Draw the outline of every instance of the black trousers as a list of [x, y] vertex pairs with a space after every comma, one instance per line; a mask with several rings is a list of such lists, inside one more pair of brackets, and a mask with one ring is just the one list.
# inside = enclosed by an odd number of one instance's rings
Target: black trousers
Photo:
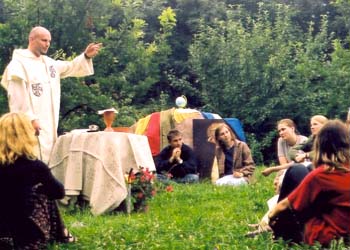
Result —
[[302, 181], [305, 177], [310, 171], [310, 167], [306, 167], [302, 164], [294, 164], [286, 170], [285, 176], [283, 180], [280, 192], [278, 201], [280, 201], [287, 197]]
[[[287, 209], [282, 212], [275, 218], [269, 224], [273, 231], [274, 237], [276, 239], [281, 238], [286, 241], [293, 243], [298, 243], [302, 242], [303, 238], [303, 229], [304, 225], [302, 221], [296, 212], [291, 209]], [[283, 180], [280, 192], [278, 201], [280, 201], [287, 197], [302, 181], [305, 177], [310, 171], [310, 169], [301, 164], [294, 164], [286, 171], [285, 176]]]

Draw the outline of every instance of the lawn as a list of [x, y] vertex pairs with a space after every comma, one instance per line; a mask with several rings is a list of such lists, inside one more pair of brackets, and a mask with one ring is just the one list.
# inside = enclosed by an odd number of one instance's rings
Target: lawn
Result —
[[[99, 216], [92, 216], [88, 209], [76, 210], [62, 208], [64, 219], [71, 232], [78, 237], [78, 242], [73, 244], [55, 245], [49, 249], [107, 250], [226, 250], [257, 249], [266, 250], [291, 249], [281, 242], [272, 242], [270, 234], [266, 233], [250, 239], [244, 236], [249, 229], [247, 223], [257, 223], [267, 210], [266, 200], [273, 195], [273, 188], [272, 183], [274, 175], [263, 177], [260, 173], [263, 167], [258, 167], [255, 178], [255, 183], [243, 187], [215, 186], [206, 181], [193, 185], [185, 185], [175, 184], [173, 192], [162, 192], [158, 194], [149, 202], [149, 212], [126, 214], [122, 212], [107, 214]], [[308, 249], [310, 248], [299, 246], [292, 249]], [[344, 249], [341, 247], [334, 247], [331, 249]]]

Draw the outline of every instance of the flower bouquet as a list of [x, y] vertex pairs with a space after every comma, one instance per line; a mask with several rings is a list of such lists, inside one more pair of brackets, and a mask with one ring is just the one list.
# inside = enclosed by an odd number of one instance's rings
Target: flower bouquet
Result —
[[132, 211], [147, 211], [148, 207], [148, 200], [152, 198], [156, 193], [156, 189], [154, 185], [154, 181], [155, 177], [154, 173], [150, 172], [148, 168], [139, 167], [139, 171], [135, 172], [132, 168], [126, 176], [127, 186], [128, 186], [127, 209], [128, 214]]

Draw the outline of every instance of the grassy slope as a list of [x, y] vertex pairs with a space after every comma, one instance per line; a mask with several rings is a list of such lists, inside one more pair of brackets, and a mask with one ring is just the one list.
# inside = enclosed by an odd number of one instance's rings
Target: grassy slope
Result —
[[[129, 216], [122, 213], [105, 215], [94, 217], [86, 210], [79, 212], [70, 212], [63, 210], [64, 218], [68, 227], [79, 239], [77, 243], [68, 245], [53, 245], [51, 249], [118, 250], [186, 250], [208, 250], [275, 249], [288, 249], [283, 243], [273, 243], [269, 234], [262, 234], [253, 239], [244, 237], [245, 233], [249, 230], [246, 223], [256, 223], [267, 210], [266, 200], [273, 195], [272, 179], [274, 175], [267, 177], [261, 177], [260, 172], [261, 168], [258, 168], [256, 175], [256, 183], [243, 187], [217, 187], [207, 182], [194, 185], [174, 185], [174, 192], [168, 193], [160, 193], [150, 201], [150, 210], [145, 213], [134, 213]], [[297, 249], [307, 249], [299, 246]]]

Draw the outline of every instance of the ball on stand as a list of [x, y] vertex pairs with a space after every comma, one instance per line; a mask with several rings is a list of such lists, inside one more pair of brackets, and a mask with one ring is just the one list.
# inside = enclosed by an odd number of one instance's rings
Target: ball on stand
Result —
[[175, 102], [177, 106], [177, 107], [182, 108], [186, 107], [187, 103], [187, 99], [186, 97], [182, 95], [182, 96], [176, 98]]

